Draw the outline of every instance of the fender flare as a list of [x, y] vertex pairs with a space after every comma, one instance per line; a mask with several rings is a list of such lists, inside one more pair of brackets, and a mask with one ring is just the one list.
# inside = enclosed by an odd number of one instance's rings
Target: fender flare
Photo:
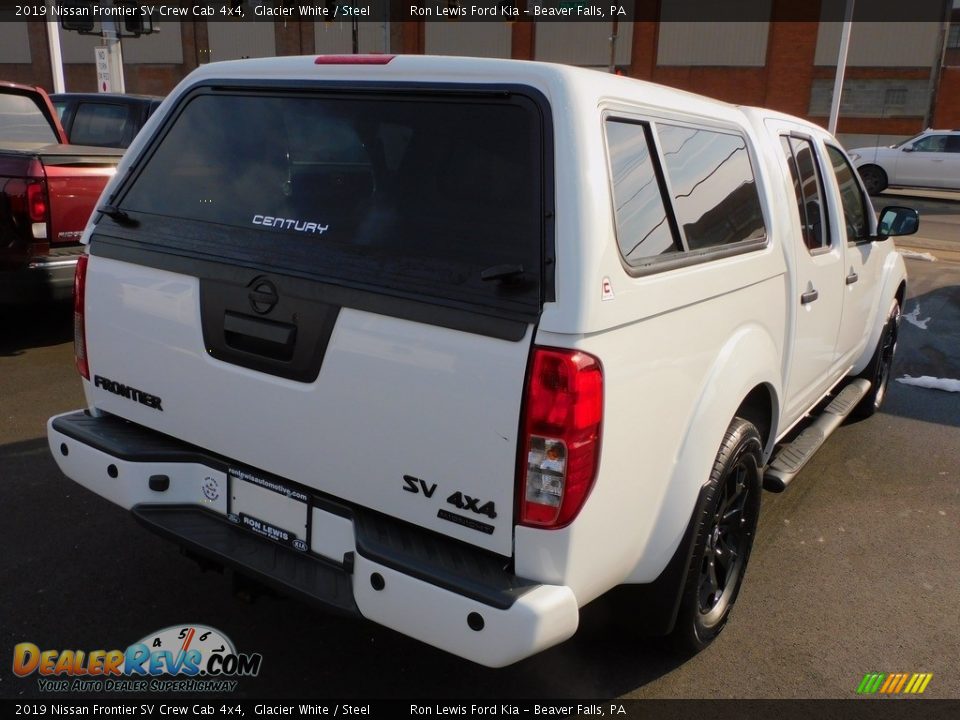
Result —
[[780, 357], [776, 341], [765, 328], [756, 323], [739, 327], [719, 353], [710, 372], [706, 375], [670, 478], [650, 540], [664, 549], [653, 557], [648, 551], [625, 580], [642, 604], [646, 629], [653, 634], [667, 634], [674, 625], [695, 539], [692, 528], [703, 500], [703, 492], [725, 432], [744, 400], [755, 387], [765, 386], [771, 395], [771, 425], [763, 458], [768, 459], [777, 435], [781, 398]]

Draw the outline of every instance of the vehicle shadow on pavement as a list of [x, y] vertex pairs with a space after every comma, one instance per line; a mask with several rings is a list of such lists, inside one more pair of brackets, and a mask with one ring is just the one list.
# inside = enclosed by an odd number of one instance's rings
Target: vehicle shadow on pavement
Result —
[[70, 341], [73, 337], [72, 303], [61, 302], [32, 305], [0, 307], [0, 357], [5, 356], [10, 357], [20, 355], [27, 349], [57, 345]]
[[[473, 699], [503, 702], [524, 699], [569, 699], [610, 698], [625, 695], [675, 670], [690, 658], [670, 653], [658, 639], [636, 638], [608, 614], [608, 604], [604, 597], [582, 609], [580, 626], [575, 637], [556, 647], [502, 669], [486, 668], [440, 651], [370, 622], [335, 619], [296, 601], [266, 597], [254, 603], [257, 615], [275, 618], [268, 634], [259, 641], [249, 635], [261, 633], [259, 629], [244, 632], [243, 645], [261, 648], [273, 637], [287, 637], [282, 655], [276, 647], [268, 653], [274, 667], [242, 685], [249, 696], [290, 694], [329, 697]], [[313, 658], [306, 668], [295, 660], [306, 656]]]
[[[45, 438], [37, 438], [29, 440], [0, 445], [0, 480], [12, 481], [14, 475], [23, 469], [27, 468], [28, 464], [36, 461], [37, 457], [48, 453], [48, 446]], [[0, 493], [0, 500], [5, 497]], [[22, 467], [13, 467], [20, 464]]]
[[938, 199], [934, 200], [909, 196], [897, 196], [875, 195], [870, 198], [874, 208], [878, 215], [884, 208], [894, 206], [903, 206], [917, 209], [920, 214], [921, 223], [920, 227], [922, 233], [923, 225], [923, 217], [928, 216], [951, 216], [960, 213], [960, 196], [955, 200]]
[[888, 396], [881, 412], [937, 424], [960, 427], [960, 393], [913, 384], [920, 378], [929, 378], [923, 383], [936, 385], [936, 381], [960, 382], [960, 285], [948, 285], [906, 300]]

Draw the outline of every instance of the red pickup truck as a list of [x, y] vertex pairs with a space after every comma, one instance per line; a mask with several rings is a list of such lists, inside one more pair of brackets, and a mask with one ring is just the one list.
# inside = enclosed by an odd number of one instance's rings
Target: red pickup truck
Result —
[[47, 94], [40, 88], [0, 81], [0, 304], [5, 304], [70, 298], [72, 290], [74, 268], [83, 248], [79, 241], [83, 230], [107, 181], [112, 176], [123, 153], [122, 149], [70, 145]]

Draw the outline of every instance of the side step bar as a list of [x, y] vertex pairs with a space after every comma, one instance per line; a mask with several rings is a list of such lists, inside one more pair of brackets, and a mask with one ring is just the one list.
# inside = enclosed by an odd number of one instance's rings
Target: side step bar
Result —
[[810, 424], [792, 442], [782, 445], [765, 471], [763, 482], [764, 489], [774, 492], [782, 492], [831, 434], [846, 418], [871, 389], [871, 382], [865, 379], [856, 379], [845, 386]]

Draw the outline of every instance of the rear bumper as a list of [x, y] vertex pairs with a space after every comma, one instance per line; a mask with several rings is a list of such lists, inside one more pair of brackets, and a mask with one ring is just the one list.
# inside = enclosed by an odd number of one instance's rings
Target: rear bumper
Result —
[[34, 259], [25, 267], [15, 270], [0, 270], [0, 304], [15, 304], [65, 300], [72, 297], [74, 277], [78, 255]]
[[230, 476], [230, 461], [112, 416], [94, 417], [77, 411], [49, 419], [48, 444], [63, 473], [77, 482], [130, 511], [142, 525], [199, 555], [281, 588], [286, 592], [338, 612], [359, 615], [451, 653], [490, 667], [506, 666], [569, 638], [577, 628], [580, 610], [570, 587], [538, 584], [504, 571], [505, 558], [337, 500], [285, 480], [279, 481], [309, 495], [309, 546], [300, 551], [261, 537], [239, 526], [228, 505], [232, 483], [243, 482]]

